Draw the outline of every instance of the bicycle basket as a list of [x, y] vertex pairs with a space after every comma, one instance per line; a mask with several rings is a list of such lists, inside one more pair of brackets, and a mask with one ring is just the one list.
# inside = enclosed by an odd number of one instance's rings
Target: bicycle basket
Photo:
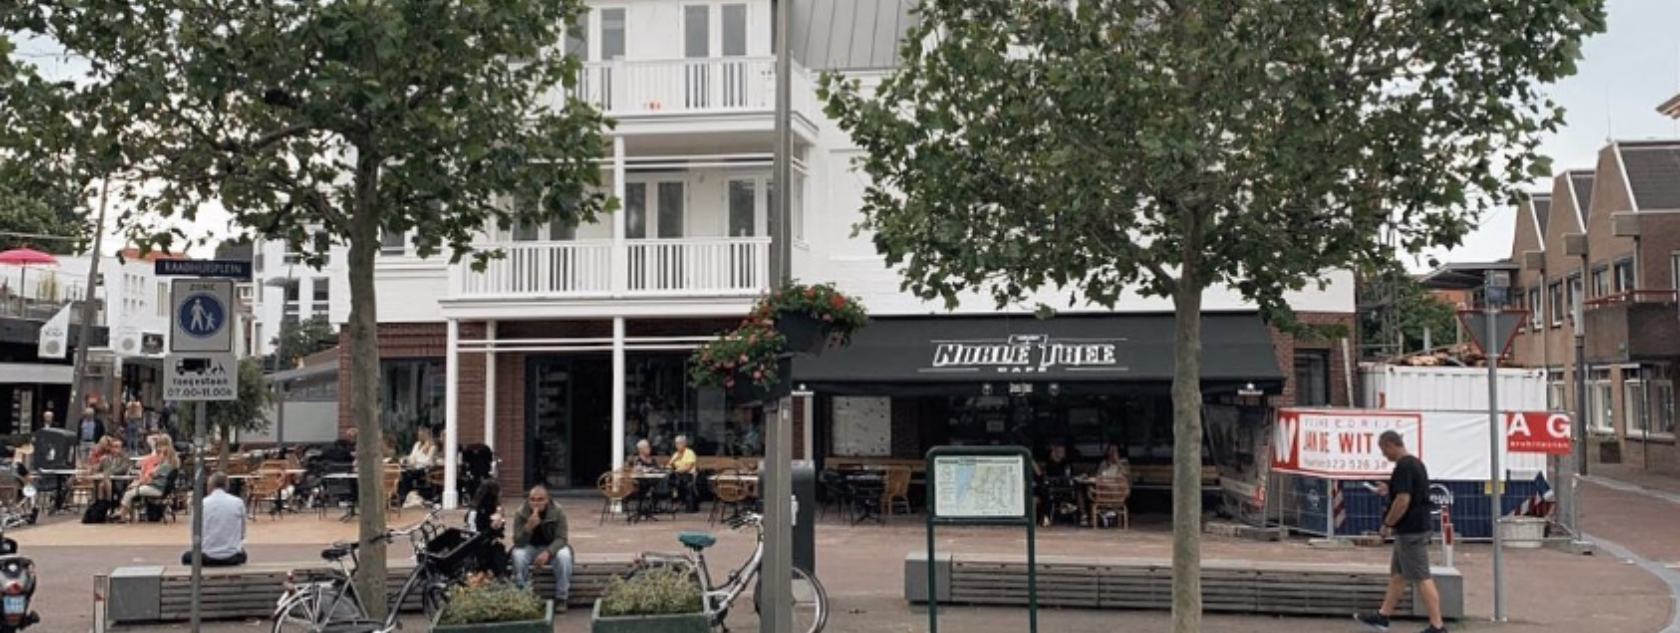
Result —
[[446, 528], [430, 538], [425, 544], [424, 554], [440, 572], [452, 576], [469, 571], [480, 535], [457, 528]]

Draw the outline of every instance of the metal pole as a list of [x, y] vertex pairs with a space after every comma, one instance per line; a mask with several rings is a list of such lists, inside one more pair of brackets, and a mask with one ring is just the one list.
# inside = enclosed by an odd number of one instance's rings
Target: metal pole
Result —
[[[1577, 398], [1576, 406], [1577, 418], [1574, 426], [1576, 465], [1579, 475], [1583, 477], [1589, 475], [1589, 457], [1587, 445], [1587, 423], [1589, 419], [1587, 410], [1586, 359], [1584, 351], [1584, 324], [1580, 314], [1574, 320], [1574, 344], [1575, 374]], [[1587, 257], [1582, 256], [1582, 271], [1588, 270]]]
[[[777, 398], [774, 423], [766, 425], [765, 439], [764, 510], [765, 553], [762, 565], [762, 590], [764, 594], [760, 629], [762, 633], [783, 633], [791, 628], [791, 480], [791, 436], [789, 403], [786, 398]], [[770, 264], [770, 284], [778, 287], [791, 278], [791, 201], [792, 187], [790, 108], [791, 98], [791, 0], [779, 0], [774, 4], [776, 73], [774, 168], [771, 223], [772, 253]], [[792, 375], [783, 375], [780, 380], [791, 381]]]
[[76, 349], [73, 355], [73, 378], [69, 406], [66, 417], [66, 425], [86, 407], [82, 402], [88, 350], [91, 345], [92, 323], [95, 318], [95, 289], [98, 284], [104, 228], [108, 201], [109, 177], [102, 180], [99, 208], [94, 227], [94, 239], [90, 255], [90, 265], [83, 295]]
[[1498, 520], [1503, 516], [1502, 502], [1501, 457], [1504, 435], [1498, 404], [1498, 384], [1497, 379], [1498, 357], [1501, 346], [1498, 340], [1497, 319], [1499, 311], [1490, 296], [1484, 309], [1486, 323], [1485, 352], [1488, 362], [1488, 406], [1490, 425], [1490, 459], [1491, 523], [1493, 527], [1494, 621], [1501, 622], [1506, 620], [1503, 579], [1503, 540]]
[[206, 402], [200, 401], [195, 404], [195, 417], [193, 446], [194, 462], [191, 527], [192, 560], [190, 631], [196, 633], [200, 630], [201, 616], [202, 590], [203, 500], [206, 477], [205, 449], [205, 430], [208, 425], [207, 406]]

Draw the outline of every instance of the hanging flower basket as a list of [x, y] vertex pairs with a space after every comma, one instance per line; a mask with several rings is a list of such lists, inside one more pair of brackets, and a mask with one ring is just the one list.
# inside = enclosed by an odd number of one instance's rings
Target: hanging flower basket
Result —
[[867, 313], [858, 301], [841, 293], [831, 285], [790, 284], [762, 298], [741, 325], [698, 349], [691, 358], [691, 382], [698, 386], [720, 386], [732, 389], [740, 382], [749, 382], [764, 388], [776, 384], [785, 368], [777, 362], [789, 354], [819, 354], [828, 347], [848, 345], [852, 334], [867, 323]]

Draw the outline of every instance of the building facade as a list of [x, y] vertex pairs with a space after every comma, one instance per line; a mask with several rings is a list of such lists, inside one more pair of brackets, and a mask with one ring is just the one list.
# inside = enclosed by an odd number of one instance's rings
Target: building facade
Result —
[[[435, 429], [458, 444], [487, 443], [499, 453], [502, 484], [588, 488], [645, 438], [666, 453], [675, 434], [688, 434], [702, 455], [753, 457], [762, 451], [763, 410], [755, 396], [689, 386], [686, 359], [695, 347], [736, 324], [769, 287], [771, 170], [775, 123], [770, 1], [599, 4], [567, 44], [586, 60], [577, 93], [616, 119], [610, 154], [600, 158], [604, 186], [623, 203], [621, 211], [592, 224], [486, 229], [479, 247], [506, 253], [483, 269], [417, 257], [408, 235], [385, 235], [377, 265], [382, 427], [405, 447], [421, 428]], [[851, 347], [793, 367], [795, 453], [802, 458], [914, 458], [940, 444], [1066, 443], [1093, 460], [1107, 443], [1121, 444], [1138, 464], [1170, 462], [1171, 301], [1128, 294], [1113, 311], [1084, 304], [1053, 320], [1039, 320], [1025, 309], [998, 310], [990, 299], [973, 295], [952, 311], [906, 294], [867, 235], [853, 236], [867, 182], [850, 166], [862, 153], [822, 111], [807, 62], [873, 80], [894, 58], [893, 45], [910, 21], [902, 2], [835, 3], [849, 24], [878, 26], [880, 37], [808, 44], [793, 64], [792, 277], [833, 284], [864, 302], [874, 319]], [[1267, 327], [1233, 289], [1208, 290], [1205, 359], [1209, 405], [1254, 422], [1282, 403], [1349, 405], [1349, 340], [1298, 340]], [[1290, 295], [1294, 309], [1310, 323], [1355, 329], [1352, 274], [1338, 271], [1319, 286]], [[332, 270], [307, 275], [328, 279], [325, 310], [335, 324], [349, 316], [347, 287]], [[340, 371], [340, 425], [351, 426], [350, 372]], [[265, 324], [276, 320], [275, 292], [264, 289], [257, 313]], [[1069, 305], [1066, 294], [1047, 292], [1038, 297], [1046, 305]], [[341, 334], [341, 367], [349, 367], [348, 334]], [[996, 352], [1018, 360], [1003, 364], [985, 359]], [[258, 274], [273, 276], [274, 264], [265, 261]]]

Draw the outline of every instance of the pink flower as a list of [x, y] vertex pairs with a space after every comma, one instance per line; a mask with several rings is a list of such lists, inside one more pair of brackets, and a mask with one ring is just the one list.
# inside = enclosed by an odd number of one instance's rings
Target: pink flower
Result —
[[755, 381], [761, 381], [763, 378], [763, 371], [754, 371], [753, 376]]
[[825, 314], [822, 319], [826, 322], [831, 322], [834, 320], [832, 314]]
[[741, 363], [746, 363], [749, 359], [748, 355], [743, 353], [740, 357], [739, 359]]

